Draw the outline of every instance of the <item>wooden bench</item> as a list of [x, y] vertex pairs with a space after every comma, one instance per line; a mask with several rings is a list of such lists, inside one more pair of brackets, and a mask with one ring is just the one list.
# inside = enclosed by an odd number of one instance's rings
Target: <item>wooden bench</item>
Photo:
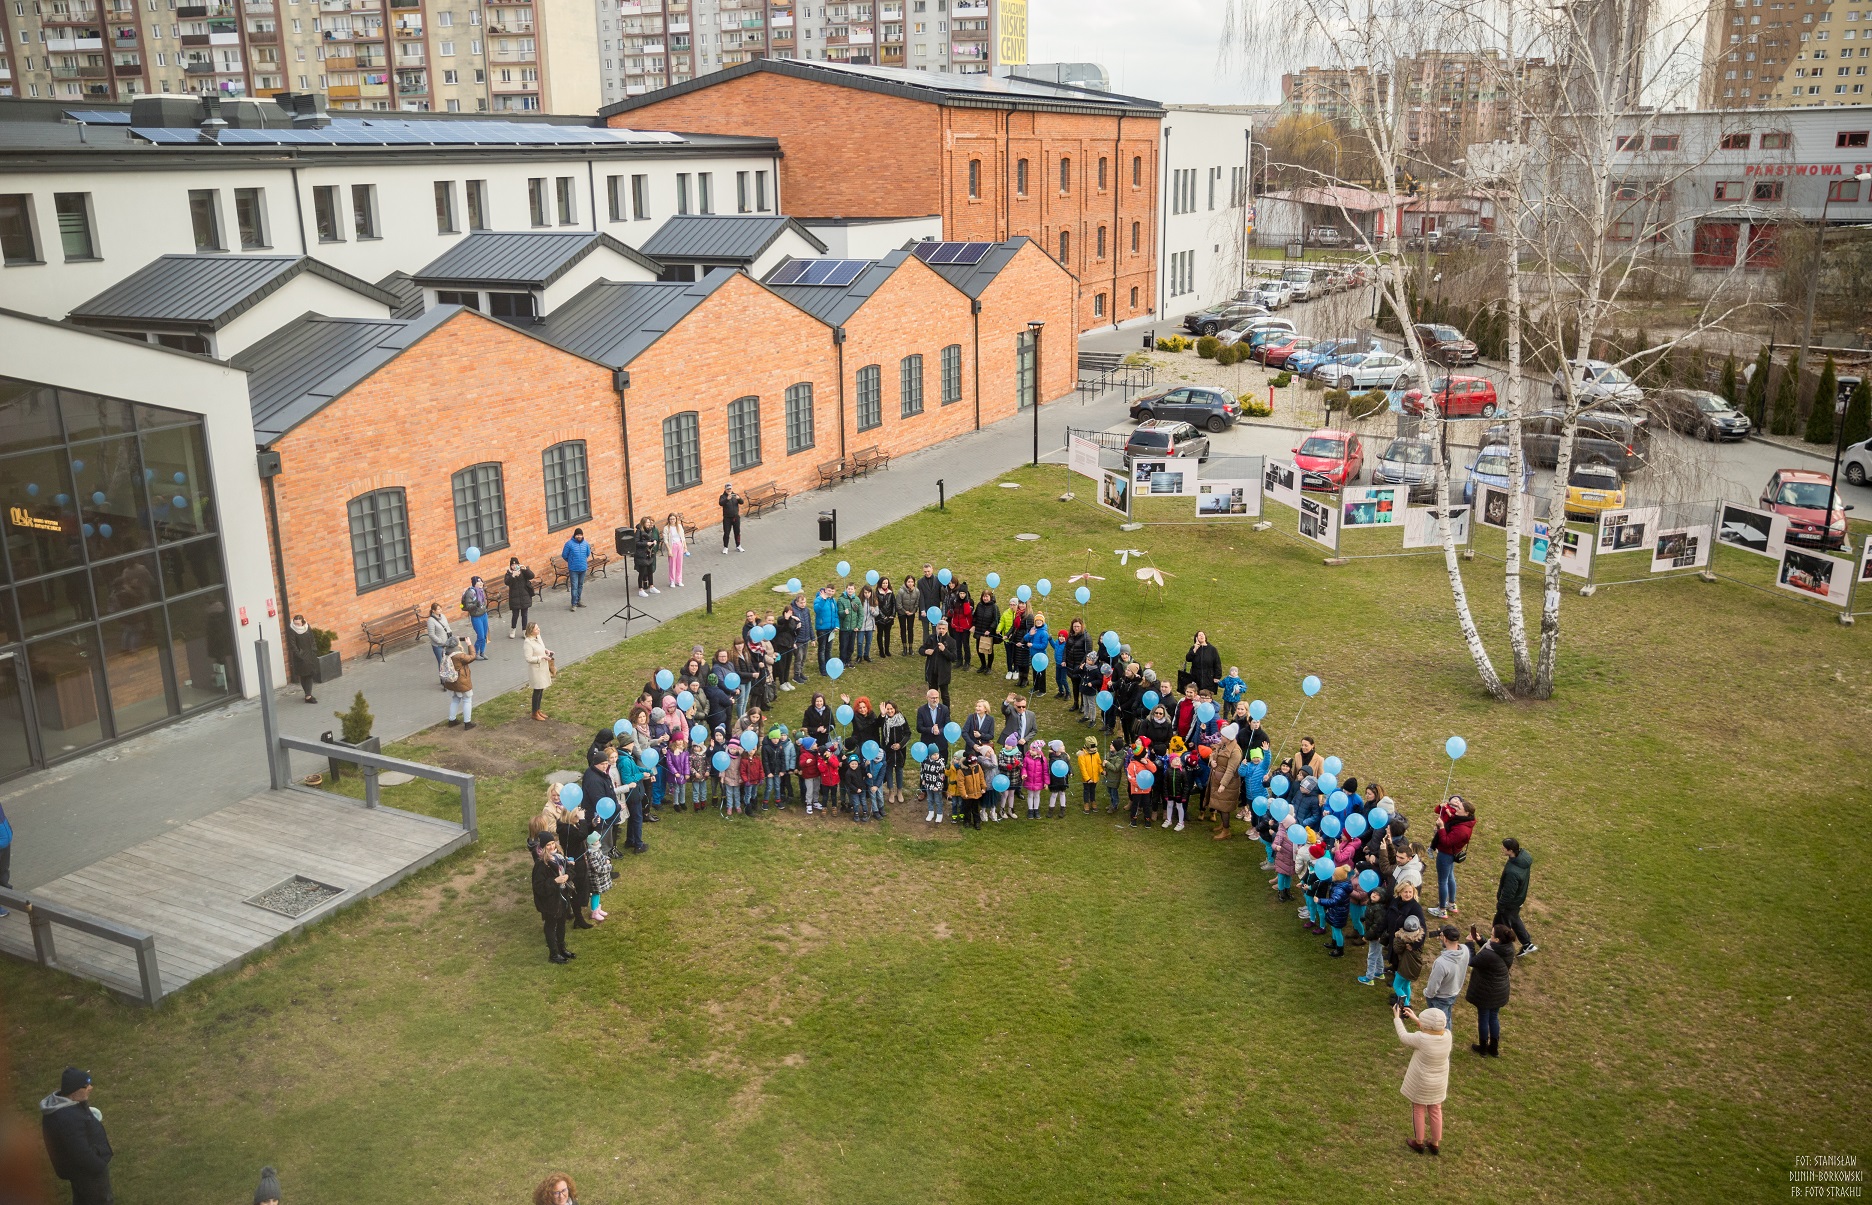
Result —
[[854, 475], [866, 475], [875, 468], [887, 468], [891, 458], [889, 454], [883, 453], [877, 444], [859, 449], [853, 456], [853, 467]]
[[856, 474], [850, 463], [843, 458], [818, 464], [817, 471], [820, 487], [826, 487], [851, 478]]
[[487, 602], [487, 615], [491, 617], [499, 617], [508, 600], [509, 592], [504, 580], [497, 584], [483, 584]]
[[366, 661], [374, 653], [381, 659], [387, 660], [387, 647], [400, 642], [417, 640], [426, 633], [426, 616], [420, 607], [408, 606], [379, 617], [364, 621], [361, 626], [367, 645]]
[[790, 495], [789, 491], [781, 489], [775, 480], [756, 485], [743, 498], [745, 512], [748, 517], [755, 517], [777, 504], [784, 505]]
[[[567, 563], [563, 557], [555, 555], [549, 558], [549, 564], [554, 576], [547, 589], [554, 590], [564, 587], [569, 587], [569, 571]], [[589, 555], [587, 575], [588, 579], [608, 576], [606, 571], [611, 557], [594, 548]]]

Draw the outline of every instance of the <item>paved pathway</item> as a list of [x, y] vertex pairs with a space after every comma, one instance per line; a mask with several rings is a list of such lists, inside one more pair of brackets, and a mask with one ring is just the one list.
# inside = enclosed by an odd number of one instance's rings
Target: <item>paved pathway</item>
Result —
[[[17, 832], [11, 876], [16, 887], [27, 891], [224, 807], [265, 787], [266, 773], [258, 705], [246, 700], [0, 786], [0, 798]], [[720, 555], [713, 530], [705, 531], [686, 575], [690, 585], [641, 601], [649, 612], [666, 619], [703, 605], [702, 574], [712, 573], [717, 597], [784, 575], [785, 570], [820, 551], [815, 520], [820, 508], [838, 508], [841, 540], [860, 536], [936, 502], [938, 478], [952, 495], [972, 488], [1032, 458], [1032, 419], [1022, 414], [898, 460], [872, 477], [793, 497], [790, 506], [744, 523], [744, 554]], [[386, 741], [399, 739], [447, 717], [428, 651], [418, 646], [392, 653], [387, 662], [348, 663], [341, 679], [323, 688], [319, 706], [302, 706], [295, 691], [281, 696], [282, 729], [289, 734], [313, 738], [339, 725], [331, 715], [363, 689], [376, 718], [375, 733]], [[629, 589], [627, 568], [587, 585], [588, 609], [568, 615], [560, 591], [533, 611], [563, 665], [582, 659], [623, 639], [622, 625], [601, 622], [621, 606]], [[1065, 426], [1108, 426], [1124, 415], [1123, 395], [1113, 392], [1083, 403], [1075, 393], [1041, 409], [1041, 458], [1062, 461]], [[488, 647], [490, 661], [476, 667], [477, 695], [482, 701], [525, 684], [520, 645], [497, 626]], [[1138, 333], [1117, 332], [1136, 342]]]

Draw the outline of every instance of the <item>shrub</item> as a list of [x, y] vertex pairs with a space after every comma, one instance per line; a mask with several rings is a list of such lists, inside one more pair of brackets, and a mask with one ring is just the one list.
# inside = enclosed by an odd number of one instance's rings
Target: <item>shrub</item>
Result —
[[1813, 398], [1803, 438], [1810, 443], [1832, 444], [1835, 432], [1835, 407], [1838, 391], [1836, 371], [1832, 357], [1827, 356]]
[[1346, 408], [1349, 417], [1353, 419], [1363, 419], [1389, 410], [1389, 396], [1386, 391], [1375, 389], [1364, 393], [1351, 397]]
[[1250, 349], [1246, 342], [1238, 342], [1234, 344], [1226, 345], [1218, 349], [1217, 362], [1224, 365], [1237, 364], [1250, 359], [1251, 355]]
[[1791, 435], [1795, 434], [1799, 385], [1800, 359], [1798, 354], [1791, 357], [1777, 387], [1773, 405], [1771, 433], [1777, 435]]
[[1274, 411], [1270, 401], [1251, 393], [1244, 393], [1239, 396], [1238, 400], [1241, 404], [1244, 417], [1257, 418], [1263, 418], [1270, 417]]
[[1285, 371], [1281, 371], [1270, 380], [1269, 384], [1276, 388], [1285, 387], [1291, 384], [1293, 377], [1292, 373]]
[[1843, 420], [1843, 440], [1849, 445], [1872, 437], [1872, 377], [1863, 377], [1850, 398]]
[[1125, 367], [1147, 367], [1153, 363], [1149, 355], [1142, 351], [1137, 351], [1127, 355], [1122, 362]]
[[1324, 382], [1310, 376], [1302, 378], [1303, 388], [1309, 391], [1316, 391], [1324, 388]]
[[317, 651], [320, 657], [330, 653], [338, 634], [334, 631], [313, 628], [312, 631], [315, 638]]
[[1749, 380], [1745, 395], [1747, 415], [1756, 429], [1765, 426], [1769, 378], [1773, 369], [1770, 346], [1763, 345], [1758, 356], [1754, 371]]
[[343, 741], [355, 745], [360, 744], [370, 738], [374, 720], [362, 690], [356, 692], [350, 708], [344, 712], [333, 712], [334, 717], [341, 720]]
[[1329, 414], [1335, 411], [1347, 409], [1351, 401], [1350, 393], [1342, 389], [1335, 388], [1326, 392], [1323, 400], [1326, 410]]
[[1181, 335], [1174, 335], [1158, 339], [1156, 346], [1157, 350], [1162, 351], [1176, 353], [1186, 350], [1191, 346], [1192, 342], [1188, 337]]
[[1722, 370], [1720, 392], [1733, 408], [1741, 409], [1741, 400], [1739, 389], [1738, 369], [1734, 357], [1730, 356], [1726, 359]]
[[1215, 337], [1206, 335], [1197, 339], [1195, 346], [1198, 357], [1212, 360], [1221, 345]]

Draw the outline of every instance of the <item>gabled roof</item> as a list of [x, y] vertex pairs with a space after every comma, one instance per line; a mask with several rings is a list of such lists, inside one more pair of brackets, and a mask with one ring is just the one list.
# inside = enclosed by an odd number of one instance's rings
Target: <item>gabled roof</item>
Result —
[[398, 318], [412, 318], [421, 314], [424, 310], [422, 289], [406, 271], [392, 271], [376, 283], [378, 287], [394, 295], [398, 302], [391, 310], [391, 316]]
[[[899, 249], [870, 264], [847, 286], [839, 287], [820, 285], [767, 285], [769, 290], [830, 326], [844, 325], [882, 285], [899, 266], [912, 257], [908, 251]], [[785, 267], [784, 262], [767, 275], [774, 277]]]
[[390, 307], [397, 303], [394, 294], [308, 256], [209, 254], [172, 254], [159, 257], [75, 308], [68, 317], [77, 322], [131, 321], [198, 324], [218, 329], [302, 273], [317, 275]]
[[574, 354], [614, 368], [627, 365], [739, 272], [717, 267], [695, 282], [630, 282], [596, 281], [539, 322], [529, 325], [526, 332]]
[[548, 286], [593, 252], [604, 247], [657, 275], [662, 266], [607, 234], [587, 232], [487, 232], [471, 234], [427, 265], [410, 274], [417, 284], [432, 286], [465, 283], [525, 285], [536, 287]]
[[438, 306], [413, 319], [330, 318], [315, 314], [305, 314], [232, 357], [231, 365], [246, 372], [256, 442], [267, 447], [368, 377], [461, 310], [459, 306]]
[[984, 74], [958, 74], [816, 60], [757, 58], [745, 63], [620, 101], [598, 110], [601, 117], [608, 117], [763, 71], [941, 105], [1153, 117], [1163, 117], [1164, 107], [1156, 101], [1028, 79]]
[[670, 218], [643, 244], [642, 253], [664, 262], [727, 261], [750, 264], [789, 229], [823, 254], [827, 249], [826, 244], [792, 218], [778, 215], [678, 215]]
[[[972, 299], [977, 299], [1019, 252], [1022, 246], [1032, 241], [1025, 236], [1016, 236], [1004, 242], [994, 244], [976, 264], [928, 264], [930, 268]], [[906, 251], [915, 247], [913, 242], [906, 247]]]

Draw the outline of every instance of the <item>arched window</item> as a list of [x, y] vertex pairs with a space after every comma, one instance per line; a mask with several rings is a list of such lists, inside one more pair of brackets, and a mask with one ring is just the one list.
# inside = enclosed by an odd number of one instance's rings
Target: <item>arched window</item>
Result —
[[746, 396], [730, 402], [727, 410], [729, 434], [729, 465], [731, 473], [761, 464], [759, 400], [758, 396]]
[[1102, 155], [1098, 160], [1097, 188], [1104, 191], [1108, 186], [1108, 159]]
[[548, 532], [589, 520], [591, 516], [586, 448], [585, 441], [577, 440], [557, 444], [547, 449], [543, 455], [543, 475]]
[[946, 405], [961, 401], [963, 393], [962, 374], [962, 347], [958, 344], [952, 344], [943, 349], [941, 355], [941, 404]]
[[915, 417], [923, 412], [923, 395], [924, 389], [923, 358], [921, 354], [914, 354], [903, 358], [900, 362], [900, 418]]
[[1016, 191], [1018, 195], [1025, 196], [1029, 190], [1029, 159], [1022, 158], [1017, 161], [1016, 170]]
[[785, 418], [787, 438], [787, 451], [789, 455], [813, 448], [815, 441], [813, 405], [813, 385], [809, 382], [800, 382], [788, 387], [785, 394]]
[[355, 497], [347, 503], [356, 588], [359, 594], [414, 576], [405, 492], [403, 488], [387, 488]]
[[666, 492], [673, 493], [700, 484], [701, 478], [699, 439], [699, 417], [697, 412], [690, 411], [677, 414], [665, 419], [662, 424], [666, 482]]
[[857, 429], [862, 432], [881, 426], [881, 367], [874, 364], [859, 368], [856, 375], [856, 407]]
[[1107, 253], [1107, 229], [1102, 225], [1097, 228], [1096, 240], [1097, 250], [1097, 257], [1101, 259], [1105, 258]]
[[1140, 252], [1141, 240], [1141, 222], [1134, 221], [1131, 225], [1130, 244], [1130, 249], [1133, 254]]
[[452, 475], [451, 480], [459, 558], [465, 561], [467, 549], [473, 547], [483, 552], [507, 547], [509, 543], [505, 519], [502, 468], [497, 461], [468, 466]]
[[1063, 266], [1068, 265], [1070, 254], [1070, 232], [1062, 229], [1058, 236], [1059, 250], [1058, 259]]
[[970, 159], [968, 169], [968, 194], [971, 199], [980, 199], [980, 177], [981, 161], [977, 159]]
[[1059, 169], [1059, 188], [1062, 193], [1069, 192], [1071, 187], [1071, 158], [1061, 157]]

